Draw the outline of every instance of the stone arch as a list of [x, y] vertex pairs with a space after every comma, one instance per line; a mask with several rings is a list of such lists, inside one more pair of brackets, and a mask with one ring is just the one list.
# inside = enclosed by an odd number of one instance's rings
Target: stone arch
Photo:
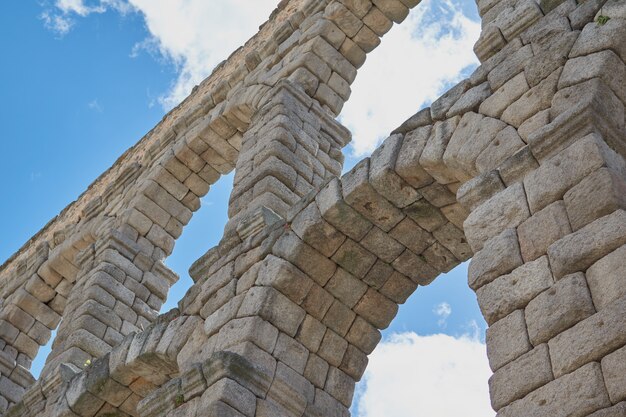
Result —
[[[334, 120], [348, 96], [357, 69], [393, 22], [402, 21], [416, 0], [297, 1], [283, 2], [260, 33], [215, 71], [202, 85], [3, 267], [2, 339], [25, 357], [3, 355], [2, 394], [14, 414], [62, 413], [90, 416], [110, 412], [142, 416], [207, 413], [222, 415], [347, 415], [355, 380], [359, 379], [381, 334], [409, 293], [473, 254], [469, 279], [490, 327], [488, 339], [493, 407], [503, 416], [574, 414], [584, 416], [601, 409], [624, 410], [619, 367], [624, 357], [624, 285], [605, 270], [624, 268], [620, 256], [626, 239], [623, 191], [624, 177], [624, 19], [621, 3], [613, 0], [603, 10], [613, 18], [600, 26], [592, 22], [603, 2], [479, 2], [484, 28], [475, 51], [483, 62], [473, 75], [401, 125], [374, 154], [341, 178], [341, 148], [349, 142], [349, 132]], [[156, 313], [176, 275], [161, 264], [211, 184], [235, 167], [236, 175], [224, 239], [190, 268], [195, 282], [174, 313], [157, 320]], [[64, 320], [42, 378], [35, 385], [27, 373], [28, 358], [62, 316]], [[99, 357], [85, 372], [68, 365]], [[600, 344], [591, 329], [607, 322]], [[573, 387], [582, 384], [589, 396], [576, 398]]]

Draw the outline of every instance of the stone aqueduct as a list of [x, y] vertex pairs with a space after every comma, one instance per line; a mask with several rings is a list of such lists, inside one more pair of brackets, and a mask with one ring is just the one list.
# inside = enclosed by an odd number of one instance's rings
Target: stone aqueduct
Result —
[[[626, 415], [626, 148], [624, 105], [626, 101], [626, 2], [622, 0], [478, 0], [483, 29], [474, 50], [482, 63], [472, 75], [396, 129], [373, 154], [342, 176], [342, 151], [351, 134], [336, 121], [359, 69], [393, 23], [400, 23], [419, 0], [283, 0], [259, 33], [221, 65], [193, 93], [0, 268], [0, 406], [7, 416], [119, 416], [319, 417], [348, 416], [354, 388], [366, 368], [367, 358], [401, 305], [413, 291], [470, 257], [469, 280], [488, 325], [487, 348], [493, 375], [489, 382], [492, 405], [500, 417], [622, 417]], [[235, 177], [224, 238], [189, 269], [195, 283], [174, 311], [157, 314], [177, 276], [162, 263], [212, 184], [234, 168]], [[57, 335], [39, 380], [29, 373], [31, 361], [57, 327]]]

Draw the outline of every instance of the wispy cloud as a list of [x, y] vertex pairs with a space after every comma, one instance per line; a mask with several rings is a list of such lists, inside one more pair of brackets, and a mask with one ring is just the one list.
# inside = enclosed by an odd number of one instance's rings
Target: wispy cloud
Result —
[[412, 332], [393, 335], [379, 345], [371, 356], [364, 379], [360, 384], [355, 398], [354, 417], [403, 417], [419, 415], [435, 417], [479, 416], [486, 417], [495, 415], [490, 406], [488, 391], [488, 379], [491, 374], [487, 359], [485, 345], [471, 335], [457, 337], [441, 334], [422, 336]]
[[443, 328], [447, 327], [447, 318], [451, 315], [452, 311], [450, 304], [443, 302], [437, 305], [436, 305], [432, 312], [439, 317], [438, 322], [439, 327]]
[[94, 99], [87, 104], [87, 106], [89, 109], [99, 113], [102, 113], [104, 109], [103, 108], [99, 103], [97, 98], [95, 99]]
[[93, 13], [100, 14], [112, 10], [116, 11], [123, 15], [135, 10], [131, 3], [126, 0], [99, 0], [88, 5], [84, 0], [55, 0], [51, 2], [49, 1], [44, 3], [44, 9], [40, 16], [43, 21], [46, 28], [52, 31], [60, 37], [62, 37], [71, 31], [78, 17], [85, 17]]

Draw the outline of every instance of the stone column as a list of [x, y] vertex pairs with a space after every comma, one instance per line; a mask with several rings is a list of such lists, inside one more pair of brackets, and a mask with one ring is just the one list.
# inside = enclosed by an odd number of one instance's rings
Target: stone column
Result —
[[340, 174], [343, 161], [341, 150], [350, 140], [350, 132], [335, 121], [330, 113], [299, 89], [298, 85], [282, 80], [268, 95], [267, 101], [255, 114], [248, 129], [243, 136], [241, 151], [237, 162], [233, 190], [230, 197], [228, 213], [230, 218], [225, 234], [228, 238], [236, 229], [241, 240], [254, 233], [261, 227], [277, 219], [286, 217], [289, 209], [301, 199], [330, 178]]

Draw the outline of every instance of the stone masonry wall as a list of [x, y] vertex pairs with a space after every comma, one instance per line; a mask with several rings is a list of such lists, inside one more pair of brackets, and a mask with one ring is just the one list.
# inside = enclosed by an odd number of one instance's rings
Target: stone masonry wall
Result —
[[[494, 374], [489, 381], [492, 405], [500, 417], [534, 416], [611, 417], [626, 416], [626, 139], [624, 107], [626, 100], [626, 2], [622, 0], [541, 0], [478, 1], [484, 29], [474, 49], [482, 63], [472, 75], [397, 128], [374, 153], [341, 177], [342, 150], [351, 134], [336, 121], [359, 68], [394, 22], [399, 24], [419, 1], [409, 0], [284, 0], [260, 33], [219, 68], [147, 138], [132, 149], [80, 199], [2, 268], [0, 324], [0, 408], [15, 416], [247, 416], [348, 416], [355, 385], [366, 369], [367, 359], [399, 308], [414, 291], [471, 257], [468, 280], [488, 324], [487, 353]], [[162, 264], [213, 182], [234, 168], [236, 173], [223, 240], [190, 267], [194, 284], [172, 312], [157, 314], [177, 276]], [[39, 381], [28, 372], [31, 360], [58, 324], [57, 337]]]

